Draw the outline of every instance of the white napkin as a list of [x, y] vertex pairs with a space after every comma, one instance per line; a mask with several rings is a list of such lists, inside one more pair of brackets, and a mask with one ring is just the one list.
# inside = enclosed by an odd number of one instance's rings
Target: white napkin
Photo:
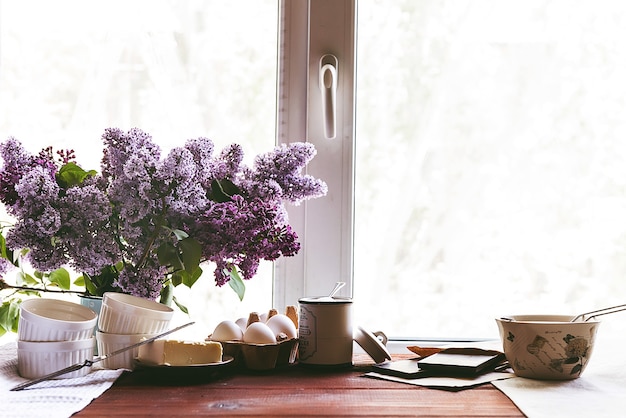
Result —
[[81, 410], [110, 387], [124, 370], [93, 369], [90, 373], [82, 377], [71, 379], [61, 379], [46, 381], [20, 391], [11, 392], [11, 388], [28, 380], [19, 376], [17, 372], [17, 345], [15, 341], [0, 346], [0, 405], [2, 417], [17, 417], [21, 418], [32, 417], [68, 417]]
[[531, 418], [548, 417], [552, 418], [561, 417], [623, 417], [626, 412], [626, 359], [622, 353], [626, 341], [622, 338], [618, 340], [606, 338], [599, 336], [596, 341], [594, 351], [587, 367], [580, 378], [568, 381], [543, 381], [518, 377], [492, 382], [495, 386], [509, 397], [525, 415]]

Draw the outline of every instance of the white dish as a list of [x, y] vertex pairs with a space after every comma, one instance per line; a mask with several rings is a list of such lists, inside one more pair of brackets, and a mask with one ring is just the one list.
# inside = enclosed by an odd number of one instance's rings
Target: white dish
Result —
[[23, 301], [20, 307], [20, 318], [18, 324], [18, 339], [22, 341], [72, 341], [90, 339], [93, 335], [93, 331], [97, 321], [97, 314], [90, 309], [79, 304], [56, 299], [34, 298]]
[[167, 330], [174, 312], [172, 308], [152, 300], [145, 299], [130, 295], [119, 293], [109, 292], [104, 294], [100, 314], [98, 321], [98, 329], [106, 333], [123, 334], [157, 334]]
[[[148, 339], [159, 334], [117, 334], [107, 333], [100, 331], [96, 331], [96, 338], [99, 355], [105, 355], [137, 343], [145, 339]], [[134, 360], [138, 355], [139, 346], [135, 348], [105, 359], [100, 363], [103, 368], [112, 369], [126, 369], [133, 370], [134, 366]]]
[[[18, 347], [17, 353], [18, 361], [18, 372], [20, 376], [29, 379], [35, 379], [84, 361], [93, 357], [94, 338], [84, 340], [53, 342], [41, 342], [17, 341]], [[80, 377], [90, 373], [90, 367], [84, 367], [76, 371], [59, 376], [57, 379], [62, 379]]]

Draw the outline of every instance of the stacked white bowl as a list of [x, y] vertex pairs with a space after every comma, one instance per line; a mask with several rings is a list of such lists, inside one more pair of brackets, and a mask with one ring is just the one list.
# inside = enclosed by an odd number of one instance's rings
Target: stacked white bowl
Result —
[[[99, 355], [105, 355], [139, 342], [144, 339], [157, 335], [168, 330], [169, 324], [174, 312], [172, 308], [155, 301], [120, 293], [108, 292], [103, 295], [102, 305], [98, 321], [98, 328], [96, 336]], [[138, 347], [103, 360], [102, 367], [112, 369], [124, 368], [132, 370], [134, 366], [134, 360], [138, 354]]]
[[[94, 345], [93, 331], [97, 321], [97, 316], [95, 312], [79, 304], [61, 300], [40, 298], [32, 298], [21, 303], [18, 327], [18, 371], [20, 376], [31, 379], [37, 378], [92, 358]], [[91, 370], [88, 366], [76, 371], [59, 376], [59, 378], [72, 378], [86, 375]]]

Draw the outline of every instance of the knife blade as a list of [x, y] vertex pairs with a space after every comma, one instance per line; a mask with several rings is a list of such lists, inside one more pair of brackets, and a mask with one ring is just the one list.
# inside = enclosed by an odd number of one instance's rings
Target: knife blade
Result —
[[20, 384], [10, 389], [12, 391], [19, 391], [41, 382], [42, 382], [67, 373], [79, 370], [84, 367], [89, 367], [96, 363], [119, 354], [151, 342], [196, 323], [192, 321], [152, 337], [126, 347], [117, 350], [110, 353], [97, 356], [91, 360], [87, 359], [82, 363], [77, 363], [49, 374], [28, 381]]

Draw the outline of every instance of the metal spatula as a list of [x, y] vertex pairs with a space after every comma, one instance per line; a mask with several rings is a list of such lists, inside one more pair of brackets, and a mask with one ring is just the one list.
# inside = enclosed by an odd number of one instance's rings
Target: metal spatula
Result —
[[82, 363], [78, 363], [41, 377], [20, 384], [9, 390], [13, 391], [19, 391], [36, 384], [62, 375], [68, 373], [79, 370], [84, 367], [89, 367], [96, 363], [119, 354], [156, 340], [195, 323], [190, 321], [189, 323], [182, 325], [160, 334], [134, 344], [109, 353], [94, 357], [92, 360], [87, 359]]

